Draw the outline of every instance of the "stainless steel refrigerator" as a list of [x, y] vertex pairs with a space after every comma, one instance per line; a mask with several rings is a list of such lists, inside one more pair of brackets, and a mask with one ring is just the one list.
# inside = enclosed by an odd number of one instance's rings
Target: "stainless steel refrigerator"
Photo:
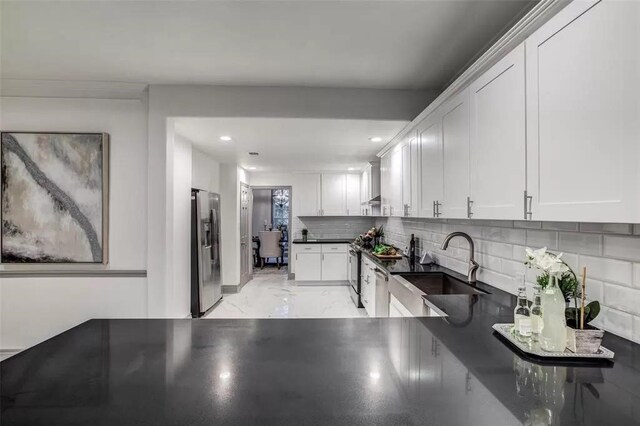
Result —
[[220, 252], [220, 198], [218, 194], [197, 190], [192, 190], [191, 201], [191, 313], [194, 318], [201, 317], [211, 309], [222, 297], [222, 292]]

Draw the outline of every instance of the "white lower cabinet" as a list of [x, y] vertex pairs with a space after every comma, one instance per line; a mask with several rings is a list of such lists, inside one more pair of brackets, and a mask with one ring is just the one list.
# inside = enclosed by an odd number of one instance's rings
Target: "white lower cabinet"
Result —
[[375, 270], [373, 263], [364, 257], [362, 257], [361, 274], [361, 300], [367, 314], [371, 317], [375, 317], [375, 287], [376, 283]]
[[348, 270], [348, 256], [344, 253], [322, 253], [322, 274], [321, 279], [324, 281], [345, 281], [349, 278], [347, 276]]
[[411, 313], [394, 295], [390, 294], [389, 299], [389, 317], [414, 317]]
[[348, 261], [349, 257], [347, 244], [328, 244], [317, 243], [313, 244], [294, 244], [295, 256], [295, 277], [296, 281], [342, 281], [347, 282], [349, 269]]
[[304, 252], [296, 254], [296, 259], [295, 272], [297, 281], [320, 281], [322, 278], [322, 253], [307, 253]]

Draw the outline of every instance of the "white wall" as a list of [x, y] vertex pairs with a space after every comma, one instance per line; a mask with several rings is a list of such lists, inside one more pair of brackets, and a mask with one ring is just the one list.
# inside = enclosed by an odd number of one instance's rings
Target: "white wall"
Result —
[[191, 199], [192, 177], [192, 147], [190, 142], [176, 135], [173, 147], [174, 176], [173, 183], [173, 225], [174, 229], [173, 250], [173, 256], [174, 262], [172, 288], [169, 296], [170, 316], [180, 318], [186, 318], [190, 312], [190, 282], [191, 270], [190, 266], [191, 252], [190, 246], [191, 234]]
[[191, 189], [195, 188], [218, 193], [220, 189], [220, 164], [208, 156], [193, 148], [192, 142], [180, 135], [174, 134], [172, 159], [174, 171], [173, 176], [173, 207], [172, 211], [173, 233], [172, 255], [173, 261], [171, 286], [169, 290], [168, 307], [168, 313], [170, 317], [183, 318], [190, 315], [191, 261]]
[[220, 163], [211, 157], [195, 148], [192, 145], [192, 187], [194, 188], [216, 193], [220, 193]]
[[[147, 266], [147, 105], [145, 100], [42, 98], [27, 97], [1, 97], [0, 102], [1, 129], [8, 130], [108, 132], [110, 136], [110, 221], [109, 231], [110, 261], [105, 270], [145, 271]], [[143, 277], [103, 277], [7, 278], [0, 278], [0, 349], [21, 349], [37, 343], [91, 318], [105, 317], [145, 317], [147, 313], [147, 280]]]

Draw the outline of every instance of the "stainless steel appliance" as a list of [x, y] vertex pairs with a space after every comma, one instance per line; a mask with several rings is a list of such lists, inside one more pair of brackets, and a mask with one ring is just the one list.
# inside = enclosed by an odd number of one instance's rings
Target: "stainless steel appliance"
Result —
[[354, 304], [359, 308], [364, 308], [361, 299], [361, 258], [362, 254], [360, 249], [352, 244], [349, 249], [349, 291]]
[[220, 264], [220, 229], [219, 225], [220, 213], [220, 198], [218, 194], [197, 190], [192, 190], [191, 199], [191, 313], [194, 318], [201, 317], [211, 309], [222, 297], [222, 288]]

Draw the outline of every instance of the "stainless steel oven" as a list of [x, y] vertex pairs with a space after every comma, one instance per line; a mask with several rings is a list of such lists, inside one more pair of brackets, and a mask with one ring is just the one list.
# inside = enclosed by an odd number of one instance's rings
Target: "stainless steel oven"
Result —
[[349, 264], [348, 262], [349, 270], [349, 291], [352, 299], [357, 308], [364, 308], [361, 299], [361, 253], [360, 249], [351, 245], [349, 249]]

